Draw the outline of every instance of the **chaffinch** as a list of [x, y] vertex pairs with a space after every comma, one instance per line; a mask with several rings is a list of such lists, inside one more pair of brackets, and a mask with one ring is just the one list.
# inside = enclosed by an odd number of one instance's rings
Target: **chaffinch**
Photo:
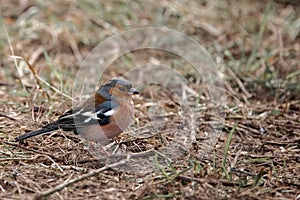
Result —
[[96, 93], [85, 101], [80, 105], [69, 110], [59, 117], [58, 120], [43, 127], [37, 130], [26, 133], [16, 138], [15, 141], [18, 142], [42, 134], [46, 134], [59, 129], [66, 131], [72, 131], [76, 134], [78, 134], [85, 139], [89, 141], [94, 141], [98, 142], [110, 139], [122, 133], [128, 126], [134, 118], [134, 106], [132, 98], [132, 95], [140, 93], [135, 89], [129, 81], [121, 78], [114, 78], [107, 83], [101, 86]]

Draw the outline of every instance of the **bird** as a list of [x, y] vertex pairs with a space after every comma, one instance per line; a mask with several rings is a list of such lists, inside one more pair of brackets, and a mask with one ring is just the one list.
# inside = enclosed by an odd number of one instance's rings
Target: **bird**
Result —
[[25, 133], [20, 136], [15, 138], [14, 142], [20, 142], [32, 137], [45, 134], [49, 134], [52, 132], [60, 129], [66, 131], [72, 131], [76, 134], [87, 140], [87, 141], [98, 142], [106, 141], [115, 137], [122, 133], [127, 128], [134, 118], [134, 107], [132, 95], [141, 94], [138, 90], [133, 87], [131, 82], [121, 77], [116, 77], [99, 87], [95, 94], [73, 108], [69, 109], [54, 122], [46, 125], [39, 129]]

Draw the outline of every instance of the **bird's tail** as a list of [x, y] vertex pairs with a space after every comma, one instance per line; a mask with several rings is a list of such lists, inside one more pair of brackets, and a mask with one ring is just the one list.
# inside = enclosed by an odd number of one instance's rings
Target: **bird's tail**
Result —
[[36, 130], [29, 132], [26, 133], [14, 139], [16, 140], [13, 141], [18, 142], [19, 142], [32, 137], [39, 135], [46, 134], [59, 129], [60, 128], [56, 125], [58, 124], [50, 124], [46, 126], [37, 130]]

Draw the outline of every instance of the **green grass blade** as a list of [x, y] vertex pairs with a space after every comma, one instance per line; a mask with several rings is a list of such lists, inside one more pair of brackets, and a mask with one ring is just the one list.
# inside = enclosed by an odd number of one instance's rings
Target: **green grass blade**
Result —
[[228, 154], [229, 146], [231, 142], [233, 136], [233, 132], [234, 134], [236, 127], [236, 123], [230, 132], [227, 138], [225, 146], [224, 153], [222, 160], [222, 167], [225, 174], [228, 180], [230, 179], [230, 178], [227, 172], [226, 166], [226, 162]]

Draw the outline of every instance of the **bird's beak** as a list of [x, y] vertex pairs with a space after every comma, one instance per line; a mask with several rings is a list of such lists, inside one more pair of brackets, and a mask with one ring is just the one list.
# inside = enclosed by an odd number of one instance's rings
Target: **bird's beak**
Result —
[[133, 88], [131, 88], [128, 93], [128, 94], [132, 95], [136, 94], [140, 94], [140, 93], [137, 89]]

